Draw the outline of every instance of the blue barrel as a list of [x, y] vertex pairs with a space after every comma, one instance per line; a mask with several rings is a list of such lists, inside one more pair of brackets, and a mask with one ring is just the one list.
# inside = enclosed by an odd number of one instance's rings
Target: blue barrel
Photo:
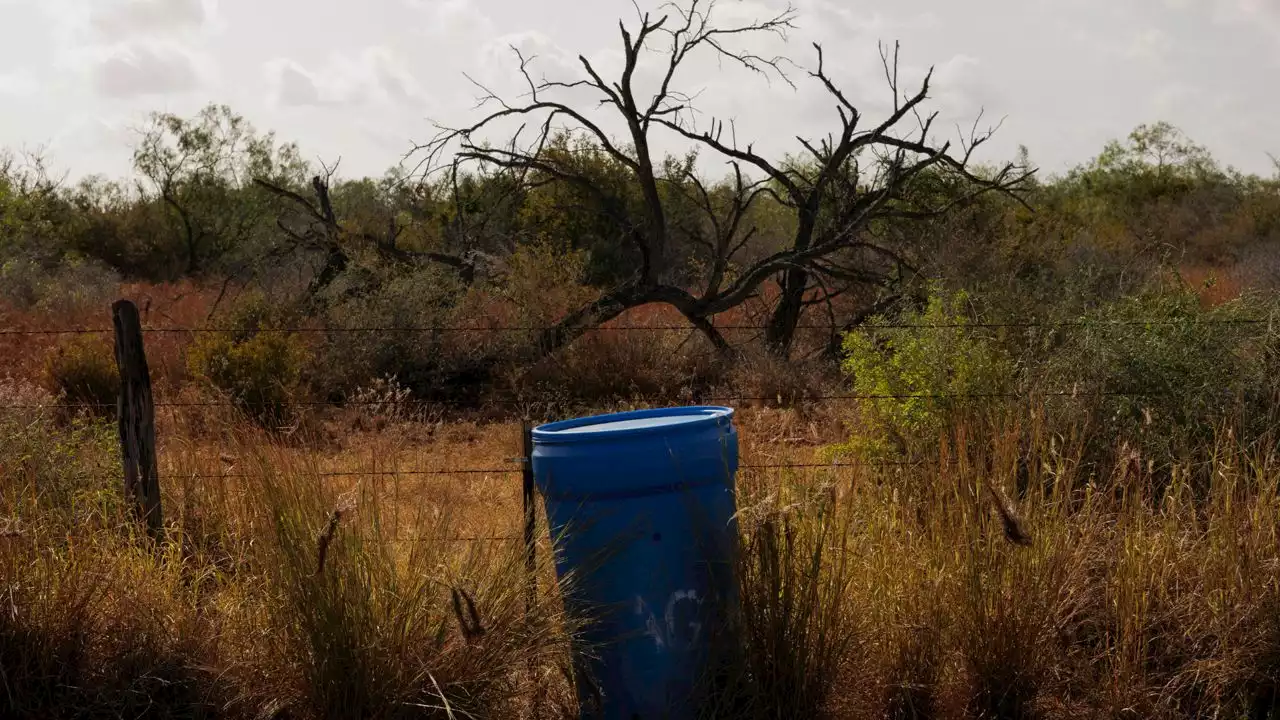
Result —
[[590, 621], [579, 637], [578, 655], [588, 677], [577, 680], [583, 718], [647, 720], [691, 717], [694, 709], [690, 701], [704, 676], [711, 642], [719, 637], [726, 613], [738, 600], [733, 568], [737, 538], [734, 478], [738, 464], [737, 432], [732, 423], [733, 409], [724, 407], [684, 407], [609, 414], [551, 423], [534, 428], [533, 472], [544, 501], [556, 553], [557, 574], [566, 581], [566, 608]]

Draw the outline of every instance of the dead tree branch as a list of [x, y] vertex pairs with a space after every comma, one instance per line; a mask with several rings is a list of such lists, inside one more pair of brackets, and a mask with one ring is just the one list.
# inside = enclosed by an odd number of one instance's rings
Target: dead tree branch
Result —
[[[625, 241], [635, 246], [640, 261], [634, 275], [590, 305], [570, 314], [543, 340], [548, 353], [575, 338], [593, 323], [603, 322], [637, 304], [660, 302], [672, 305], [720, 348], [711, 318], [760, 294], [763, 283], [774, 280], [781, 289], [765, 338], [780, 354], [789, 352], [800, 318], [817, 288], [821, 304], [844, 295], [854, 286], [873, 286], [883, 298], [900, 294], [913, 265], [900, 251], [872, 243], [871, 229], [879, 223], [933, 218], [990, 192], [1015, 196], [1033, 171], [1010, 164], [988, 174], [971, 169], [974, 152], [985, 144], [995, 129], [979, 134], [976, 124], [956, 149], [931, 137], [937, 113], [923, 112], [933, 77], [931, 69], [912, 94], [901, 91], [898, 46], [880, 48], [884, 75], [893, 99], [892, 111], [877, 124], [865, 124], [862, 112], [829, 72], [823, 47], [815, 43], [816, 61], [803, 75], [823, 90], [834, 105], [834, 131], [820, 138], [796, 137], [804, 160], [779, 164], [739, 141], [733, 124], [716, 118], [695, 124], [694, 94], [679, 89], [680, 70], [694, 57], [711, 58], [796, 88], [789, 70], [801, 67], [786, 56], [768, 56], [735, 47], [738, 40], [786, 39], [797, 15], [791, 7], [769, 18], [732, 25], [716, 21], [714, 0], [677, 0], [664, 4], [658, 17], [638, 10], [634, 24], [619, 23], [622, 64], [616, 78], [607, 78], [586, 56], [579, 56], [580, 77], [536, 80], [530, 58], [514, 50], [525, 91], [518, 100], [508, 100], [480, 83], [482, 118], [462, 127], [437, 126], [437, 135], [415, 149], [425, 176], [457, 160], [519, 172], [530, 182], [559, 182], [577, 187], [615, 219]], [[637, 216], [570, 161], [546, 150], [554, 132], [584, 138], [629, 172], [643, 209]], [[690, 164], [661, 163], [652, 155], [657, 132], [667, 133], [726, 160], [731, 179], [710, 188]], [[738, 254], [759, 231], [752, 223], [752, 210], [765, 201], [794, 215], [794, 233], [781, 248], [751, 262], [739, 262]], [[695, 295], [672, 283], [672, 230], [685, 233], [711, 256]], [[532, 144], [519, 141], [525, 126], [497, 146], [480, 139], [508, 119], [536, 119], [538, 130]], [[642, 92], [636, 81], [643, 59], [658, 57], [654, 90]], [[925, 179], [947, 186], [951, 193], [938, 201], [917, 188]], [[695, 209], [699, 219], [672, 216], [674, 200]], [[625, 129], [618, 138], [606, 130], [605, 117]], [[585, 100], [572, 95], [589, 90]]]

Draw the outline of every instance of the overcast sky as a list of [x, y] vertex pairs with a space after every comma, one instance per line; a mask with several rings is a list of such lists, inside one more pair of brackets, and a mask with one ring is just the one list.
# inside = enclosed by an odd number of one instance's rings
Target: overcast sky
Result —
[[[133, 132], [153, 109], [189, 115], [210, 101], [228, 104], [259, 128], [299, 142], [308, 158], [342, 159], [343, 175], [379, 173], [399, 161], [411, 142], [430, 136], [433, 121], [454, 125], [474, 119], [476, 91], [463, 72], [499, 91], [519, 91], [511, 45], [533, 56], [537, 75], [572, 80], [582, 53], [607, 72], [620, 64], [617, 19], [635, 20], [630, 0], [44, 0], [0, 0], [0, 147], [46, 147], [54, 165], [75, 175], [128, 173]], [[1021, 143], [1045, 171], [1058, 172], [1095, 155], [1107, 139], [1123, 136], [1138, 123], [1168, 120], [1211, 149], [1221, 161], [1247, 171], [1272, 173], [1267, 153], [1280, 154], [1280, 0], [893, 0], [797, 0], [797, 29], [789, 35], [789, 55], [811, 65], [814, 40], [825, 45], [828, 69], [870, 117], [880, 116], [891, 101], [878, 62], [877, 41], [902, 41], [903, 78], [918, 78], [927, 65], [937, 66], [932, 103], [950, 129], [985, 110], [987, 121], [1005, 120], [983, 160], [1011, 159]], [[685, 91], [698, 91], [701, 116], [735, 120], [739, 139], [771, 154], [794, 151], [796, 134], [814, 136], [836, 128], [835, 106], [816, 84], [797, 73], [797, 90], [732, 71], [707, 57], [694, 62], [677, 82]], [[776, 0], [720, 0], [717, 11], [725, 22], [770, 15], [780, 9]]]

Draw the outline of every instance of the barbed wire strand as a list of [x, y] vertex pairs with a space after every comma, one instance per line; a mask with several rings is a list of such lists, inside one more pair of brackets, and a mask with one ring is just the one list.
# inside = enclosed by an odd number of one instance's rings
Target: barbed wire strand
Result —
[[[574, 399], [538, 398], [487, 398], [387, 401], [383, 400], [313, 401], [288, 401], [261, 403], [226, 401], [191, 401], [155, 402], [154, 408], [230, 408], [246, 410], [280, 407], [330, 407], [334, 408], [375, 406], [388, 408], [450, 406], [483, 407], [487, 405], [534, 405], [614, 402], [622, 404], [670, 402], [673, 396], [648, 398], [624, 398], [587, 401]], [[797, 394], [710, 396], [693, 397], [699, 402], [787, 402], [795, 404], [866, 400], [1028, 399], [1051, 397], [1090, 398], [1108, 397], [1153, 398], [1175, 396], [1176, 392], [1132, 391], [1092, 391], [1058, 390], [1052, 391], [1017, 393], [922, 393], [813, 395]], [[109, 409], [117, 407], [116, 403], [63, 403], [33, 403], [0, 405], [0, 410], [42, 410]]]
[[[521, 473], [522, 469], [468, 468], [464, 469], [432, 470], [346, 471], [306, 473], [301, 474], [313, 477], [388, 476], [405, 475], [505, 474]], [[874, 461], [870, 462], [784, 463], [741, 464], [737, 471], [768, 470], [865, 468], [888, 467], [905, 467], [919, 464], [905, 461]], [[409, 542], [523, 542], [523, 536], [454, 536], [433, 535], [424, 536], [384, 538], [390, 542], [404, 543]], [[231, 473], [219, 474], [173, 472], [164, 474], [171, 479], [180, 481], [198, 479], [205, 480], [267, 478], [270, 474]], [[99, 480], [116, 477], [108, 474], [91, 474], [90, 478]]]
[[[392, 470], [299, 472], [290, 474], [312, 477], [376, 477], [474, 475], [505, 475], [522, 473], [520, 468], [464, 468], [458, 469], [424, 470]], [[918, 464], [905, 461], [873, 461], [875, 462], [788, 463], [744, 464], [738, 467], [738, 471], [809, 469], [826, 469], [892, 467], [908, 467]], [[166, 475], [174, 480], [193, 479], [207, 480], [216, 479], [266, 479], [282, 473], [203, 473], [171, 472]]]
[[[865, 324], [856, 325], [853, 329], [872, 330], [984, 329], [1049, 327], [1059, 328], [1200, 325], [1258, 325], [1273, 322], [1268, 318], [1216, 318], [1194, 319], [1157, 318], [1149, 319], [1094, 321], [1037, 321]], [[551, 332], [563, 329], [556, 326], [440, 326], [313, 327], [260, 328], [250, 331], [256, 333], [321, 334], [368, 333], [444, 333]], [[34, 329], [0, 329], [0, 336], [18, 335], [112, 334], [114, 328], [38, 328]], [[696, 331], [692, 325], [602, 325], [582, 329], [588, 332]], [[167, 334], [236, 333], [245, 330], [225, 327], [143, 327], [142, 333]], [[716, 331], [741, 330], [764, 331], [768, 325], [750, 324], [714, 325]], [[833, 330], [831, 324], [799, 324], [797, 330]]]

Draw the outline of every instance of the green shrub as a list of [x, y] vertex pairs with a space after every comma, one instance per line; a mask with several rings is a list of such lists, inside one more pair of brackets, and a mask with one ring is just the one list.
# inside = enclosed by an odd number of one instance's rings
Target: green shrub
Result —
[[432, 266], [407, 270], [380, 265], [361, 265], [343, 274], [331, 289], [334, 296], [325, 312], [325, 325], [336, 328], [377, 328], [369, 332], [330, 332], [321, 339], [307, 373], [317, 392], [333, 400], [349, 399], [358, 388], [376, 378], [393, 376], [418, 399], [451, 399], [478, 394], [491, 379], [494, 349], [504, 333], [479, 332], [461, 333], [439, 330], [469, 323], [454, 310], [466, 291], [452, 271]]
[[1072, 391], [1075, 396], [1061, 399], [1058, 413], [1072, 413], [1093, 428], [1099, 450], [1125, 444], [1146, 464], [1165, 465], [1208, 445], [1221, 423], [1229, 419], [1239, 431], [1256, 438], [1267, 429], [1276, 398], [1277, 340], [1267, 323], [1241, 322], [1266, 318], [1274, 311], [1264, 299], [1246, 296], [1214, 308], [1205, 308], [1193, 289], [1181, 285], [1152, 289], [1104, 306], [1082, 317], [1077, 326], [1069, 327], [1038, 373], [1045, 388]]
[[298, 390], [305, 353], [296, 337], [282, 333], [261, 333], [239, 343], [228, 336], [211, 334], [198, 339], [189, 350], [188, 367], [193, 374], [227, 395], [253, 417], [265, 425], [278, 425], [290, 418], [289, 403]]
[[110, 340], [100, 336], [83, 335], [61, 344], [47, 356], [44, 367], [46, 389], [62, 398], [67, 403], [87, 406], [94, 413], [100, 415], [111, 415], [118, 398], [120, 383], [118, 370], [115, 363], [113, 346]]
[[120, 277], [115, 271], [101, 263], [71, 251], [58, 258], [42, 262], [27, 256], [0, 257], [0, 300], [18, 308], [34, 310], [53, 316], [66, 316], [103, 308], [119, 295]]
[[202, 334], [188, 350], [187, 363], [191, 374], [227, 396], [254, 419], [268, 427], [279, 426], [291, 419], [290, 403], [300, 392], [302, 372], [307, 356], [306, 349], [296, 334], [279, 331], [272, 317], [272, 311], [261, 299], [255, 298], [237, 307], [229, 319], [228, 332]]
[[925, 309], [904, 311], [897, 319], [900, 324], [929, 326], [916, 328], [889, 328], [887, 317], [871, 318], [864, 329], [856, 329], [845, 336], [843, 368], [856, 394], [865, 398], [861, 404], [863, 431], [838, 450], [873, 456], [917, 452], [937, 443], [939, 436], [963, 414], [981, 410], [1015, 385], [1014, 364], [994, 340], [979, 329], [971, 327], [968, 312], [969, 295], [961, 291], [944, 297], [939, 288], [933, 287]]
[[559, 248], [547, 243], [530, 243], [519, 246], [506, 263], [506, 271], [496, 284], [495, 292], [510, 303], [516, 314], [513, 324], [535, 327], [552, 325], [564, 315], [597, 298], [599, 292], [583, 283], [587, 275], [588, 252], [581, 250]]

